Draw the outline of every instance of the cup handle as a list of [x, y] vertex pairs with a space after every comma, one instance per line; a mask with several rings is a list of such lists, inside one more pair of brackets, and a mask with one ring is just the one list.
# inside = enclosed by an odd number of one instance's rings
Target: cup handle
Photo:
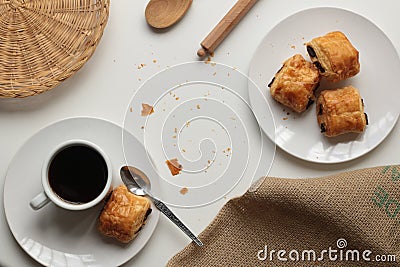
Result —
[[41, 192], [30, 201], [30, 205], [32, 209], [37, 210], [41, 209], [43, 207], [48, 203], [50, 202], [50, 200], [47, 195], [43, 192]]

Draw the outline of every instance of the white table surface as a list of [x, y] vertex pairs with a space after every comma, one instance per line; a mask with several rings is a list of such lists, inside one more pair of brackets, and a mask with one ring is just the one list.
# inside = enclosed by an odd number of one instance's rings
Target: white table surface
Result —
[[[133, 94], [147, 78], [166, 67], [183, 62], [198, 60], [196, 53], [200, 42], [233, 5], [235, 0], [216, 1], [212, 0], [194, 1], [186, 16], [175, 26], [165, 31], [155, 32], [148, 27], [144, 18], [145, 0], [111, 0], [110, 17], [102, 39], [93, 56], [80, 71], [53, 90], [38, 96], [22, 99], [0, 99], [0, 127], [1, 131], [0, 148], [0, 207], [0, 266], [39, 266], [36, 262], [26, 255], [13, 238], [6, 221], [3, 206], [3, 186], [7, 168], [18, 148], [32, 135], [47, 125], [67, 117], [86, 116], [102, 118], [122, 125], [126, 107]], [[373, 1], [369, 0], [335, 1], [324, 1], [302, 0], [293, 1], [271, 0], [260, 0], [217, 50], [212, 60], [235, 67], [247, 74], [252, 55], [265, 34], [282, 19], [296, 12], [310, 7], [329, 6], [344, 8], [364, 16], [373, 22], [385, 32], [400, 54], [400, 31], [398, 31], [400, 2], [396, 0]], [[398, 124], [387, 139], [374, 150], [361, 158], [341, 164], [325, 165], [309, 163], [293, 157], [278, 148], [269, 176], [281, 177], [314, 177], [343, 171], [375, 166], [399, 163], [398, 148], [400, 144]], [[164, 266], [169, 259], [188, 244], [189, 240], [172, 224], [161, 215], [159, 223], [151, 239], [141, 252], [123, 266]], [[222, 200], [206, 207], [191, 209], [173, 209], [198, 235], [211, 221], [226, 200]], [[145, 64], [144, 68], [137, 68], [141, 64]], [[375, 66], [381, 68], [386, 66]]]

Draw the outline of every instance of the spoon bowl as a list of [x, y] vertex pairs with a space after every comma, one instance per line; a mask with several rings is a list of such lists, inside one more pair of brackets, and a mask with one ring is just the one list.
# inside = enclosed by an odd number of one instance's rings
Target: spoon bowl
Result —
[[151, 195], [150, 191], [151, 185], [150, 180], [145, 173], [138, 169], [132, 166], [123, 166], [120, 170], [120, 175], [122, 180], [127, 187], [129, 191], [136, 195], [143, 196], [148, 196], [152, 201], [156, 207], [174, 223], [188, 236], [199, 246], [203, 246], [203, 244], [180, 220], [164, 203], [155, 197]]
[[149, 179], [146, 174], [145, 174], [140, 170], [132, 166], [123, 166], [120, 171], [120, 175], [124, 183], [131, 192], [137, 195], [143, 196], [148, 195], [148, 191], [152, 190], [151, 189], [151, 184]]
[[154, 28], [163, 29], [171, 26], [180, 20], [184, 16], [191, 5], [193, 0], [150, 0], [146, 8], [145, 13], [145, 17], [148, 24]]

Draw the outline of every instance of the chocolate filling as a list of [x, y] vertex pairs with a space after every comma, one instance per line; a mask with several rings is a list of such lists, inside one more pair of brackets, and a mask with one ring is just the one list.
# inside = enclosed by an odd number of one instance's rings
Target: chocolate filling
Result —
[[327, 132], [326, 131], [325, 124], [323, 123], [320, 124], [321, 133]]
[[366, 121], [366, 125], [368, 125], [369, 124], [368, 117], [366, 113], [364, 113]]
[[311, 58], [316, 57], [316, 55], [315, 51], [311, 46], [307, 46], [307, 51]]
[[321, 66], [320, 62], [316, 61], [312, 63], [318, 68], [321, 73], [324, 73], [325, 71], [325, 69]]
[[150, 207], [146, 212], [144, 219], [145, 221], [150, 214], [151, 214], [152, 210]]
[[[268, 87], [271, 87], [274, 81], [275, 81], [275, 77], [274, 76], [268, 85]], [[284, 66], [280, 66], [282, 67], [275, 73], [277, 74], [282, 70]]]
[[314, 100], [313, 99], [309, 99], [308, 103], [307, 104], [306, 109], [308, 109], [314, 102]]
[[142, 230], [143, 226], [143, 225], [134, 233], [135, 234], [136, 234]]
[[142, 230], [144, 223], [145, 225], [146, 220], [149, 215], [150, 213], [151, 215], [152, 210], [150, 207], [146, 212], [142, 226], [134, 233], [136, 234]]
[[321, 103], [319, 106], [318, 115], [322, 115], [323, 113], [323, 108]]
[[271, 87], [274, 81], [275, 81], [275, 77], [274, 76], [268, 85], [268, 87]]
[[[313, 58], [317, 58], [316, 52], [315, 51], [311, 46], [307, 46], [307, 51], [310, 57]], [[325, 71], [325, 69], [321, 66], [320, 62], [316, 61], [312, 63], [318, 68], [321, 73], [324, 73]]]

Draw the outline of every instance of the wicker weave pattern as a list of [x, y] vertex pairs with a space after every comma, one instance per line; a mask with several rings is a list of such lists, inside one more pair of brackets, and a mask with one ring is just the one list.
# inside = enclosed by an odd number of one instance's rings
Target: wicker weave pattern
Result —
[[25, 97], [35, 95], [50, 90], [79, 70], [92, 55], [101, 37], [109, 15], [109, 0], [0, 0], [0, 98], [8, 98]]

